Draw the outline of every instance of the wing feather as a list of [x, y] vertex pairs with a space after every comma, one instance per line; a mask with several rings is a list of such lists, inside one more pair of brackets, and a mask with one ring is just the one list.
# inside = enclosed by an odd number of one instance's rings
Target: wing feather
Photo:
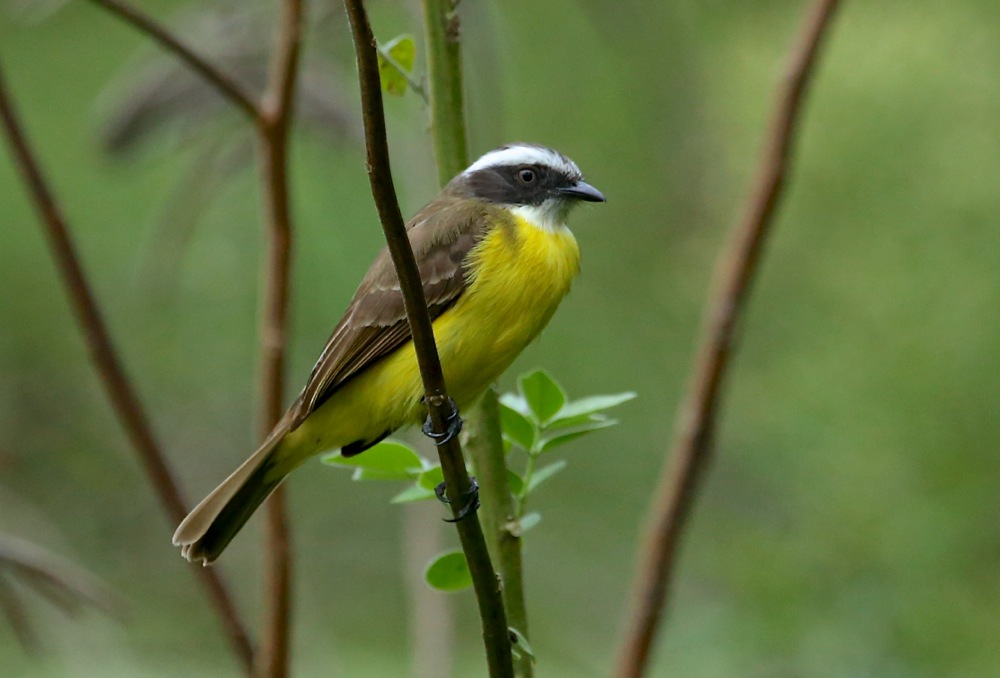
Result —
[[[314, 367], [307, 383], [285, 420], [292, 431], [349, 379], [411, 339], [399, 284], [387, 248], [383, 248], [358, 288], [342, 320], [338, 323]], [[488, 230], [491, 221], [500, 217], [496, 208], [484, 202], [456, 198], [443, 194], [415, 215], [407, 225], [408, 234], [418, 266], [431, 319], [437, 318], [460, 297], [466, 286], [466, 257]]]

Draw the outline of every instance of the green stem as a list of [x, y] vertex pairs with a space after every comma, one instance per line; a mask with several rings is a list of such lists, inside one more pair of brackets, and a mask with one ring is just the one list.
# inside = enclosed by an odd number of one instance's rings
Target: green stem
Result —
[[[482, 397], [477, 408], [469, 413], [466, 420], [476, 425], [466, 427], [469, 432], [464, 449], [472, 461], [481, 490], [480, 495], [482, 504], [480, 514], [492, 560], [497, 566], [503, 585], [502, 595], [509, 625], [528, 639], [528, 626], [522, 571], [522, 543], [519, 531], [510, 529], [523, 514], [523, 497], [515, 497], [510, 488], [507, 468], [504, 457], [499, 415], [499, 405], [496, 389], [491, 387]], [[514, 665], [516, 675], [522, 678], [532, 678], [533, 669], [530, 657], [524, 651]], [[529, 465], [534, 459], [529, 457]]]
[[[481, 497], [483, 505], [480, 513], [488, 545], [503, 585], [503, 599], [509, 624], [529, 639], [523, 583], [521, 539], [507, 528], [519, 515], [508, 483], [499, 418], [499, 408], [495, 388], [489, 388], [481, 400], [480, 406], [466, 415], [465, 430], [469, 433], [466, 448], [482, 488]], [[468, 165], [467, 137], [464, 114], [459, 18], [456, 12], [457, 0], [423, 0], [432, 136], [440, 184], [444, 185]], [[530, 657], [523, 651], [514, 668], [518, 677], [529, 678], [533, 675]]]
[[461, 67], [459, 18], [456, 12], [457, 0], [422, 0], [424, 14], [427, 49], [428, 78], [430, 94], [431, 127], [440, 184], [444, 185], [468, 165], [468, 157], [466, 131], [464, 114], [462, 72]]

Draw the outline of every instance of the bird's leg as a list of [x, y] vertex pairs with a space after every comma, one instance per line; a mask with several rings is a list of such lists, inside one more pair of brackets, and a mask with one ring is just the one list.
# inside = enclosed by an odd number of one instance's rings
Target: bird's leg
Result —
[[[470, 485], [467, 491], [463, 495], [464, 502], [462, 507], [458, 512], [454, 518], [444, 518], [445, 522], [458, 522], [477, 511], [480, 506], [479, 493], [479, 486], [474, 476], [470, 476]], [[435, 494], [440, 501], [447, 504], [451, 503], [446, 494], [446, 486], [444, 482], [440, 482], [435, 489]]]
[[[462, 429], [463, 421], [453, 400], [449, 398], [450, 412], [445, 418], [446, 431], [439, 433], [435, 432], [430, 415], [429, 414], [422, 427], [422, 432], [434, 441], [435, 446], [441, 446], [446, 444], [456, 437]], [[445, 522], [457, 522], [476, 512], [480, 505], [478, 484], [475, 478], [470, 476], [470, 485], [462, 497], [464, 503], [453, 519], [445, 518]], [[442, 481], [435, 489], [435, 494], [442, 503], [451, 504], [446, 494], [446, 484]]]
[[446, 431], [439, 433], [435, 432], [429, 413], [422, 427], [422, 432], [432, 440], [436, 446], [441, 446], [446, 444], [456, 437], [462, 429], [463, 421], [459, 415], [459, 411], [453, 400], [449, 398], [450, 412], [445, 419]]

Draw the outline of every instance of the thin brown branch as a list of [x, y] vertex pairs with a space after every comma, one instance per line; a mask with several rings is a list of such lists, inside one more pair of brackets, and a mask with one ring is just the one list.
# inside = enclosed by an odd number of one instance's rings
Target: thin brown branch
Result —
[[[448, 418], [454, 414], [447, 393], [420, 278], [398, 203], [391, 174], [377, 57], [377, 46], [362, 0], [344, 0], [356, 46], [367, 155], [367, 166], [374, 199], [390, 253], [401, 285], [404, 303], [425, 390], [425, 398], [433, 431], [439, 433], [446, 431]], [[479, 606], [490, 677], [513, 677], [510, 639], [499, 583], [488, 552], [478, 517], [474, 514], [455, 523], [470, 570]], [[438, 448], [449, 500], [457, 518], [471, 485], [457, 436]]]
[[[261, 324], [260, 369], [260, 409], [258, 417], [261, 439], [265, 438], [282, 415], [290, 279], [292, 228], [288, 171], [290, 126], [302, 36], [303, 4], [301, 0], [285, 0], [282, 5], [269, 81], [262, 103], [259, 130], [262, 172], [261, 178], [268, 237], [266, 261], [264, 306]], [[259, 678], [284, 678], [289, 670], [292, 564], [289, 529], [284, 488], [278, 488], [267, 501], [264, 549], [265, 573], [265, 615], [254, 673]]]
[[[284, 400], [285, 354], [291, 269], [292, 221], [288, 174], [288, 145], [302, 37], [302, 0], [285, 0], [282, 5], [271, 72], [261, 108], [259, 129], [261, 152], [261, 180], [268, 237], [263, 316], [261, 320], [260, 371], [260, 409], [258, 416], [261, 439], [265, 438], [281, 416]], [[268, 500], [264, 545], [265, 577], [265, 614], [254, 673], [259, 678], [281, 678], [287, 676], [291, 646], [292, 580], [291, 541], [284, 488], [280, 486]]]
[[679, 410], [669, 464], [665, 464], [650, 515], [643, 557], [637, 570], [633, 593], [633, 606], [616, 673], [619, 678], [637, 678], [645, 673], [667, 597], [676, 559], [679, 540], [711, 456], [721, 390], [736, 340], [736, 326], [746, 302], [763, 246], [785, 186], [795, 134], [806, 89], [814, 70], [819, 50], [839, 1], [835, 0], [816, 0], [808, 12], [789, 58], [785, 75], [776, 95], [769, 136], [761, 158], [755, 184], [741, 219], [734, 227], [729, 247], [719, 259], [714, 287], [706, 308], [703, 335], [693, 366], [687, 397]]
[[[154, 437], [149, 421], [125, 372], [75, 250], [67, 225], [29, 145], [6, 89], [3, 76], [0, 71], [0, 117], [17, 166], [23, 177], [45, 232], [73, 310], [107, 394], [130, 440], [169, 519], [175, 523], [183, 519], [187, 512], [176, 482]], [[247, 669], [252, 665], [253, 650], [235, 607], [218, 571], [208, 568], [197, 568], [197, 573], [214, 605], [236, 654]]]
[[94, 3], [103, 7], [122, 20], [148, 36], [186, 63], [189, 67], [214, 86], [221, 94], [253, 120], [260, 120], [261, 111], [251, 96], [245, 92], [242, 86], [221, 71], [215, 66], [182, 43], [175, 35], [155, 21], [153, 18], [122, 0], [90, 0]]

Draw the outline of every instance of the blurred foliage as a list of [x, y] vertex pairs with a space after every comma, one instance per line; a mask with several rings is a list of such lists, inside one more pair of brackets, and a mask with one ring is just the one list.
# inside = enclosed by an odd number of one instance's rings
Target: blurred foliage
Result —
[[[789, 194], [758, 281], [726, 402], [718, 456], [685, 540], [677, 591], [653, 676], [985, 676], [1000, 666], [1000, 454], [1000, 386], [1000, 197], [995, 178], [1000, 161], [1000, 17], [994, 0], [847, 2], [833, 30], [810, 100]], [[507, 0], [462, 3], [471, 144], [476, 153], [521, 138], [553, 145], [573, 157], [610, 202], [573, 216], [584, 257], [583, 274], [548, 330], [511, 372], [541, 363], [573, 392], [639, 392], [613, 433], [581, 440], [571, 467], [537, 499], [546, 520], [534, 530], [525, 555], [532, 638], [541, 676], [600, 676], [609, 671], [645, 508], [668, 441], [715, 255], [748, 189], [775, 81], [804, 4], [789, 0], [628, 2]], [[158, 53], [146, 40], [86, 3], [68, 3], [41, 17], [10, 2], [0, 12], [0, 58], [29, 130], [65, 209], [120, 348], [191, 500], [201, 496], [251, 450], [261, 202], [250, 162], [234, 162], [203, 199], [181, 182], [199, 176], [205, 140], [177, 143], [189, 127], [154, 132], [138, 154], [104, 156], [98, 135], [108, 120], [102, 92], [137, 75]], [[12, 635], [0, 634], [0, 667], [16, 676], [237, 675], [237, 669], [186, 565], [169, 542], [170, 533], [93, 375], [20, 183], [5, 154], [0, 176], [0, 529], [72, 556], [130, 600], [128, 625], [90, 614], [75, 624], [48, 608], [35, 609], [49, 636], [42, 659], [25, 659]], [[388, 487], [359, 486], [314, 464], [290, 479], [297, 563], [295, 668], [301, 675], [403, 676], [408, 666], [406, 572], [424, 564], [400, 562], [401, 516]], [[343, 75], [331, 92], [350, 117], [339, 141], [302, 125], [294, 151], [295, 261], [290, 383], [300, 383], [381, 242], [357, 135], [348, 31], [336, 13], [307, 42], [307, 56]], [[436, 192], [424, 112], [418, 96], [387, 100], [396, 181], [410, 213]], [[143, 263], [165, 251], [156, 224], [190, 199], [203, 201], [198, 226], [160, 279], [152, 279]], [[247, 614], [257, 614], [257, 543], [251, 528], [220, 562]], [[455, 675], [475, 675], [481, 666], [472, 601], [462, 594]], [[379, 1], [371, 7], [378, 38], [421, 32], [413, 7]], [[150, 0], [141, 6], [169, 19], [176, 3]], [[192, 28], [190, 43], [211, 50]], [[192, 5], [176, 22], [205, 11]]]

